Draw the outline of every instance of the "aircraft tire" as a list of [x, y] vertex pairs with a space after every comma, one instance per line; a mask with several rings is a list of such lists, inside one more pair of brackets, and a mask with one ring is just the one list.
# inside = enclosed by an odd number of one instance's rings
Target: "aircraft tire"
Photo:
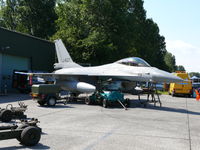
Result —
[[37, 101], [40, 106], [44, 106], [46, 102], [47, 101]]
[[0, 120], [3, 122], [10, 122], [12, 119], [12, 114], [11, 110], [5, 109], [1, 111], [0, 116]]
[[49, 97], [47, 100], [47, 105], [50, 106], [55, 106], [56, 102], [56, 98], [54, 97]]
[[85, 100], [85, 104], [90, 105], [92, 104], [92, 102], [90, 98], [88, 97], [86, 97]]
[[130, 107], [130, 100], [131, 99], [127, 98], [125, 100], [125, 105], [126, 107]]
[[26, 146], [33, 146], [37, 144], [40, 140], [41, 136], [41, 134], [40, 130], [36, 127], [32, 126], [29, 126], [27, 127], [22, 131], [21, 136], [21, 144], [25, 145]]

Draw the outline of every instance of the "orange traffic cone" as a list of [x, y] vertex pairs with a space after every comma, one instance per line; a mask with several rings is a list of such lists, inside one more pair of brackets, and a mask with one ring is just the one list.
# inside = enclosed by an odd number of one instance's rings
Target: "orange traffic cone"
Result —
[[199, 101], [200, 99], [200, 94], [197, 89], [196, 91], [195, 89], [196, 96], [196, 100]]

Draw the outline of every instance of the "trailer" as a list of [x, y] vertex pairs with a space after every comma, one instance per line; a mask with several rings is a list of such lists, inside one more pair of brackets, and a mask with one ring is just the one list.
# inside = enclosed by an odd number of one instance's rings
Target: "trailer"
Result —
[[22, 102], [18, 102], [19, 107], [13, 107], [13, 105], [12, 104], [8, 104], [6, 107], [6, 108], [1, 109], [0, 107], [0, 121], [5, 122], [9, 122], [13, 119], [25, 119], [27, 118], [26, 114], [25, 116], [24, 113], [27, 109], [27, 105], [26, 105]]
[[38, 121], [39, 123], [38, 119], [33, 118], [30, 120], [21, 121], [20, 125], [14, 124], [10, 125], [6, 125], [0, 126], [0, 140], [16, 139], [23, 145], [28, 146], [32, 146], [36, 145], [40, 141], [41, 135], [41, 127], [40, 129], [37, 125]]
[[66, 104], [67, 103], [67, 99], [62, 98], [60, 93], [61, 91], [61, 87], [57, 85], [53, 84], [39, 84], [37, 85], [32, 85], [32, 90], [31, 95], [33, 99], [33, 100], [37, 101], [37, 103], [41, 106], [47, 105], [48, 106], [54, 106], [58, 103], [62, 103]]
[[109, 91], [99, 90], [95, 92], [90, 96], [85, 98], [85, 102], [87, 105], [94, 104], [99, 104], [103, 106], [105, 108], [109, 107], [110, 106], [115, 103], [119, 103], [125, 110], [130, 106], [130, 101], [127, 97], [125, 100], [124, 95], [122, 92], [118, 91]]

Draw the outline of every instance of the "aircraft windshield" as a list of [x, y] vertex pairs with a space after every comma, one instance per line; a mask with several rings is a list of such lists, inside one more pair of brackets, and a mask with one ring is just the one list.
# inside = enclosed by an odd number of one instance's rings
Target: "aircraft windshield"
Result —
[[117, 63], [118, 63], [130, 66], [146, 67], [150, 67], [150, 66], [147, 62], [140, 58], [136, 57], [129, 57], [131, 58], [127, 58], [117, 61]]

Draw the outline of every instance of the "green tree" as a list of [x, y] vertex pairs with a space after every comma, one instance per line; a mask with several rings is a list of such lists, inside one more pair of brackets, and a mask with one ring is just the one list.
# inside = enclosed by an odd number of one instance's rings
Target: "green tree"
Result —
[[176, 70], [179, 71], [186, 71], [184, 67], [185, 66], [179, 65], [177, 67], [176, 65]]
[[114, 61], [124, 57], [137, 56], [142, 57], [155, 66], [162, 68], [165, 66], [164, 59], [165, 51], [166, 53], [165, 46], [164, 37], [159, 35], [159, 29], [157, 25], [150, 19], [146, 19], [146, 12], [143, 7], [143, 1], [141, 0], [95, 0], [69, 0], [65, 1], [62, 1], [58, 4], [57, 11], [58, 18], [57, 23], [57, 32], [52, 39], [60, 38], [64, 41], [70, 52], [75, 60], [79, 62], [90, 62], [93, 64], [101, 64]]
[[4, 24], [0, 24], [3, 26], [9, 29], [14, 30], [16, 29], [18, 20], [17, 18], [18, 18], [16, 14], [17, 5], [17, 1], [13, 0], [6, 0], [6, 5], [3, 6], [2, 4], [1, 11], [1, 19], [3, 23]]
[[3, 17], [3, 13], [2, 9], [4, 8], [4, 4], [5, 4], [3, 0], [0, 0], [0, 26], [3, 27], [4, 26]]
[[159, 28], [155, 22], [151, 19], [147, 19], [146, 16], [146, 12], [143, 7], [143, 1], [139, 0], [131, 0], [133, 7], [134, 5], [133, 14], [134, 21], [133, 26], [134, 24], [133, 29], [134, 31], [132, 35], [134, 36], [132, 48], [133, 46], [135, 50], [136, 48], [136, 55], [143, 58], [147, 61], [153, 66], [161, 68], [166, 69], [166, 66], [164, 60], [164, 56], [166, 52], [165, 42], [165, 38], [159, 34]]
[[51, 36], [55, 33], [55, 21], [57, 17], [55, 11], [55, 1], [57, 0], [6, 0], [6, 6], [3, 8], [2, 13], [3, 13], [2, 18], [5, 23], [5, 27], [12, 30], [16, 30], [22, 32], [34, 35], [35, 36], [48, 39]]
[[[58, 22], [57, 20], [58, 31], [54, 37], [55, 38], [62, 38], [71, 52], [72, 55], [75, 60], [81, 62], [88, 61], [94, 64], [100, 64], [115, 60], [121, 57], [121, 51], [125, 50], [124, 46], [128, 44], [123, 44], [126, 38], [123, 38], [127, 32], [124, 32], [123, 24], [127, 25], [125, 21], [126, 17], [123, 13], [127, 12], [127, 8], [125, 9], [125, 5], [122, 0], [117, 1], [105, 0], [95, 0], [97, 1], [89, 0], [70, 0], [64, 3], [59, 3], [57, 10], [57, 13], [59, 17]], [[118, 9], [120, 5], [121, 9]], [[120, 41], [119, 36], [121, 39]]]
[[176, 71], [176, 63], [175, 56], [168, 52], [165, 54], [164, 60], [168, 68], [168, 71], [172, 72]]
[[198, 72], [191, 72], [189, 73], [190, 77], [191, 77], [195, 76], [200, 78], [200, 73]]

